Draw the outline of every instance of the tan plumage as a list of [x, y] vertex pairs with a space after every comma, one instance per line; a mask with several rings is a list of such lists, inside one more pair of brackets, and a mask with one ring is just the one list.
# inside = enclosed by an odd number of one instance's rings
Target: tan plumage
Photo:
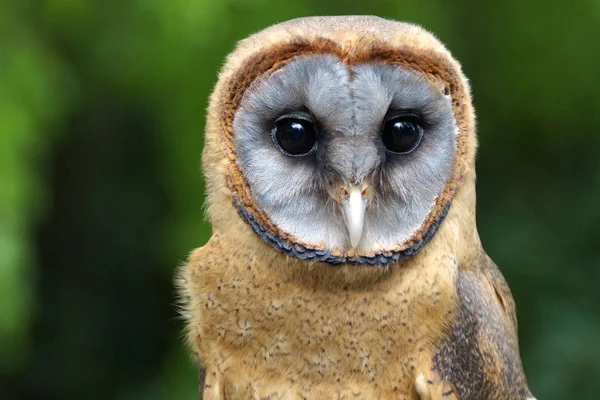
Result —
[[[514, 303], [502, 275], [482, 249], [475, 223], [475, 178], [474, 161], [476, 142], [473, 112], [468, 83], [456, 61], [436, 38], [417, 26], [371, 17], [320, 17], [295, 20], [271, 27], [240, 42], [223, 67], [209, 104], [203, 164], [208, 195], [208, 214], [215, 233], [207, 244], [193, 252], [179, 279], [187, 326], [187, 339], [206, 375], [201, 389], [206, 399], [288, 398], [515, 399], [530, 397], [519, 358]], [[334, 54], [350, 66], [373, 60], [408, 67], [442, 88], [450, 97], [459, 130], [453, 173], [422, 226], [395, 250], [405, 249], [420, 242], [450, 203], [447, 215], [432, 238], [412, 257], [389, 266], [333, 266], [326, 263], [303, 260], [280, 253], [263, 241], [239, 215], [236, 205], [240, 205], [268, 232], [300, 246], [307, 244], [281, 230], [257, 207], [236, 159], [232, 136], [232, 121], [244, 93], [258, 77], [269, 75], [300, 54]]]

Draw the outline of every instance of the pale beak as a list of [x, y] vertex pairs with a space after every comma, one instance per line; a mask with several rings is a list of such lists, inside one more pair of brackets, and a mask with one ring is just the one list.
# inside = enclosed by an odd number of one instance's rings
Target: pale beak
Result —
[[356, 248], [360, 241], [362, 235], [364, 223], [364, 219], [367, 201], [359, 188], [351, 188], [346, 198], [341, 200], [341, 206], [348, 231], [352, 248]]

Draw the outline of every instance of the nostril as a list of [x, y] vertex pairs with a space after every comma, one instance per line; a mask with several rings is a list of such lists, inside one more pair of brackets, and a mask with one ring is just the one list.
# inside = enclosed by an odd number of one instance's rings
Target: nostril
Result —
[[342, 198], [347, 198], [349, 195], [349, 193], [347, 189], [346, 188], [342, 188], [341, 192]]
[[361, 192], [361, 195], [364, 197], [362, 198], [366, 198], [367, 193], [367, 189], [365, 187]]

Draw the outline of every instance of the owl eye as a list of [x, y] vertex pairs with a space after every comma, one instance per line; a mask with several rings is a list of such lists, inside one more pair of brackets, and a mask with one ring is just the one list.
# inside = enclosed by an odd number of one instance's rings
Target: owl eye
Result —
[[423, 130], [418, 116], [410, 115], [403, 115], [388, 119], [384, 124], [382, 132], [382, 141], [387, 150], [393, 153], [400, 154], [407, 154], [413, 151], [419, 145], [423, 135]]
[[272, 134], [273, 139], [279, 149], [285, 154], [291, 156], [302, 156], [311, 153], [316, 146], [316, 130], [314, 124], [310, 121], [304, 119], [284, 117], [276, 121]]

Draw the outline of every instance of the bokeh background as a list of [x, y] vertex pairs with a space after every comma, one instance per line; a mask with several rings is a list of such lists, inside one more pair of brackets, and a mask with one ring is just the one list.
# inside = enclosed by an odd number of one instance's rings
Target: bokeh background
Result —
[[0, 0], [0, 399], [197, 399], [196, 372], [181, 342], [182, 323], [175, 310], [172, 277], [191, 249], [207, 242], [211, 228], [203, 219], [203, 183], [200, 168], [205, 106], [223, 60], [236, 41], [270, 24], [305, 15], [372, 14], [419, 23], [438, 35], [461, 62], [472, 83], [480, 137], [478, 160], [478, 224], [485, 248], [504, 273], [517, 300], [522, 357], [532, 391], [541, 399], [597, 399], [600, 392], [600, 133], [600, 1], [551, 0], [488, 2], [477, 0], [320, 1], [213, 0]]

